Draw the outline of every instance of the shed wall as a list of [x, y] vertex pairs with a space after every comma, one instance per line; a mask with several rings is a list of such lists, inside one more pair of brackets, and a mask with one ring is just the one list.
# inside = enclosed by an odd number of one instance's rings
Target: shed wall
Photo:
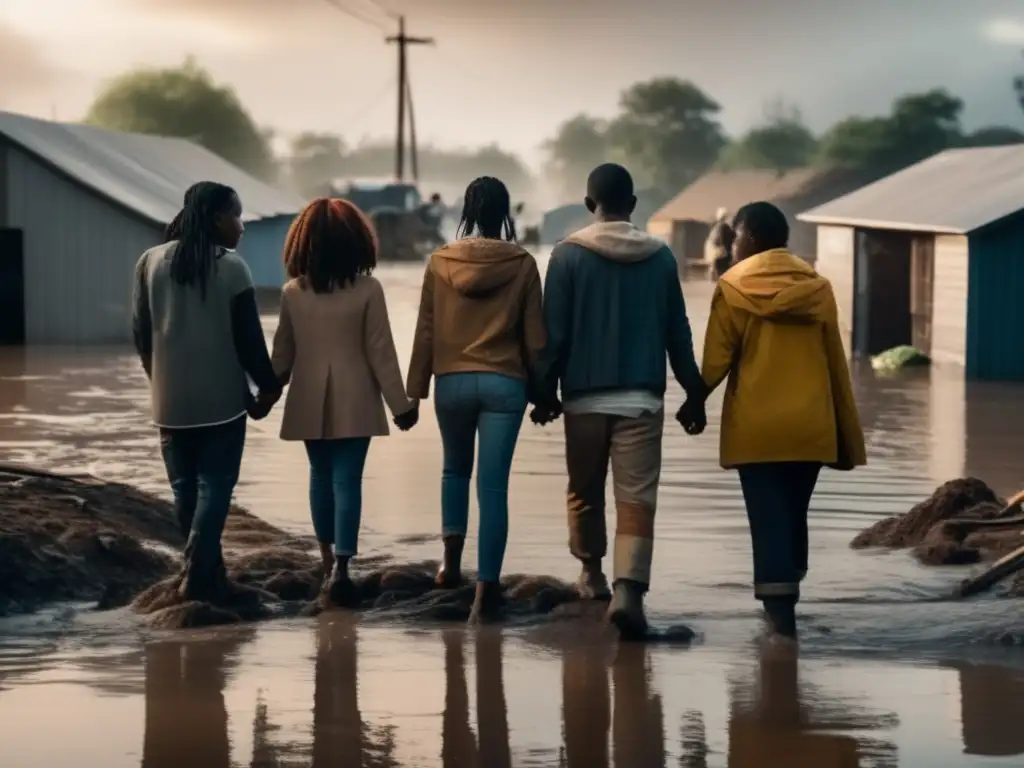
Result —
[[967, 311], [966, 376], [971, 379], [1006, 381], [1024, 381], [1024, 302], [1020, 301], [1024, 293], [1024, 216], [1018, 216], [1005, 223], [972, 234], [969, 239], [969, 293]]
[[965, 236], [951, 235], [940, 235], [935, 237], [934, 252], [932, 335], [931, 357], [937, 362], [964, 365], [966, 360], [968, 287], [968, 241]]
[[40, 163], [17, 148], [8, 146], [6, 154], [6, 188], [7, 224], [24, 232], [26, 344], [122, 343], [130, 340], [131, 288], [135, 263], [144, 251], [161, 241], [161, 229], [123, 210]]
[[280, 289], [286, 281], [282, 258], [284, 243], [294, 216], [282, 216], [257, 221], [246, 225], [245, 233], [239, 247], [239, 252], [249, 266], [256, 288]]
[[815, 267], [819, 273], [831, 282], [838, 306], [840, 329], [848, 355], [851, 349], [851, 337], [853, 325], [854, 293], [854, 254], [855, 248], [854, 229], [845, 227], [820, 226], [817, 230], [816, 260]]

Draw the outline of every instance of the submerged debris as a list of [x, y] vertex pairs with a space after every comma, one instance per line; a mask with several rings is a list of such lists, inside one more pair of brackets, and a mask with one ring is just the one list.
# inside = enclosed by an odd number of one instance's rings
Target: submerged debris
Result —
[[[98, 610], [130, 606], [152, 626], [163, 628], [197, 627], [316, 612], [326, 607], [318, 600], [323, 577], [312, 539], [295, 538], [237, 507], [231, 509], [223, 536], [224, 564], [212, 597], [207, 602], [184, 598], [181, 549], [185, 546], [171, 503], [132, 487], [88, 477], [68, 477], [10, 465], [0, 465], [0, 614], [30, 612], [47, 603], [63, 601], [94, 601]], [[472, 584], [445, 592], [434, 587], [435, 563], [396, 564], [378, 556], [353, 565], [360, 609], [372, 617], [465, 621], [474, 597]], [[553, 578], [511, 575], [502, 580], [509, 617], [543, 615], [574, 599], [572, 587]]]
[[1006, 502], [981, 480], [969, 477], [949, 481], [938, 487], [929, 498], [916, 505], [906, 514], [881, 520], [855, 537], [851, 545], [855, 548], [881, 547], [894, 548], [913, 548], [914, 556], [927, 565], [960, 565], [976, 563], [1000, 557], [1024, 544], [1024, 517], [1020, 507], [1021, 495]]

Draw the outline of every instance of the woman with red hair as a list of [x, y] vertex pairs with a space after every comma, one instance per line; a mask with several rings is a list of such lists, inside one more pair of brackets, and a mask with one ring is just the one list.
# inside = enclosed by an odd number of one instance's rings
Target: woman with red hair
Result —
[[349, 559], [357, 554], [361, 511], [361, 487], [363, 470], [371, 438], [389, 434], [382, 398], [400, 430], [408, 430], [418, 421], [418, 405], [406, 396], [382, 286], [371, 274], [376, 265], [377, 244], [368, 220], [354, 204], [340, 199], [318, 198], [309, 203], [293, 222], [284, 247], [284, 263], [289, 279], [282, 291], [279, 323], [274, 339], [272, 358], [275, 371], [288, 388], [281, 428], [281, 439], [304, 441], [310, 464], [310, 505], [327, 579], [324, 589], [331, 604], [351, 606], [357, 597], [348, 569]]

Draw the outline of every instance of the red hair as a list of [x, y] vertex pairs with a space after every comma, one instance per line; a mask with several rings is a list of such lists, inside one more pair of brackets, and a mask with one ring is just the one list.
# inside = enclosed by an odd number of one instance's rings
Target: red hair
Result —
[[357, 276], [371, 274], [376, 265], [377, 243], [372, 227], [363, 212], [350, 201], [334, 198], [321, 197], [313, 200], [297, 215], [290, 228], [286, 238], [283, 255], [285, 268], [289, 277], [301, 279], [304, 287], [310, 287], [317, 293], [327, 292], [353, 282]]

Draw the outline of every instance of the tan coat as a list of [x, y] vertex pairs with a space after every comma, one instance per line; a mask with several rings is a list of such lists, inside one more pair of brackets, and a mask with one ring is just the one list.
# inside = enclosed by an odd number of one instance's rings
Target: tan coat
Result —
[[393, 414], [401, 414], [413, 406], [406, 395], [390, 326], [384, 293], [378, 279], [359, 275], [353, 285], [322, 294], [303, 288], [297, 280], [288, 281], [282, 292], [279, 324], [274, 338], [272, 358], [275, 371], [288, 386], [280, 436], [286, 440], [332, 439], [388, 435], [389, 426], [382, 402], [382, 396]]
[[426, 268], [407, 384], [409, 396], [422, 399], [428, 397], [430, 377], [459, 372], [494, 372], [527, 381], [535, 374], [538, 357], [544, 348], [546, 337], [543, 320], [541, 279], [534, 257], [514, 243], [472, 236], [442, 247], [433, 254]]

